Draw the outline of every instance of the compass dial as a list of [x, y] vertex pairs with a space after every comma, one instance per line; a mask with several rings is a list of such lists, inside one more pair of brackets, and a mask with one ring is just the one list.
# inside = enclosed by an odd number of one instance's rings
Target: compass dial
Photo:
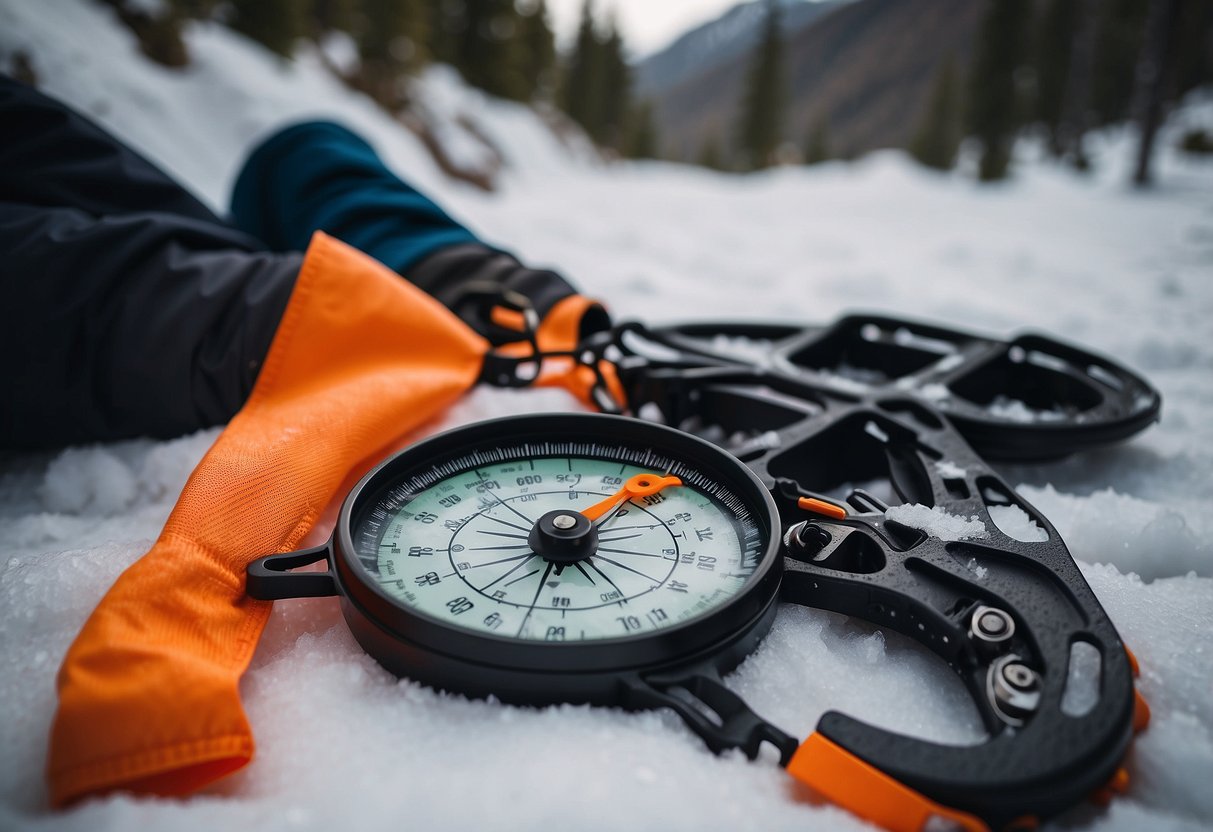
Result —
[[652, 634], [712, 613], [739, 594], [762, 562], [770, 536], [746, 503], [725, 484], [689, 462], [650, 448], [605, 442], [509, 441], [429, 463], [378, 492], [360, 513], [351, 531], [356, 557], [370, 580], [400, 606], [450, 626], [484, 634], [527, 641], [586, 642]]

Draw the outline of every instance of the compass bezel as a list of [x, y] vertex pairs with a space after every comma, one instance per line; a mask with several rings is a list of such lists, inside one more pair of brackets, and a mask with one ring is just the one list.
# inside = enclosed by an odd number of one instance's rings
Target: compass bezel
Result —
[[[342, 506], [333, 538], [332, 567], [348, 625], [365, 649], [391, 671], [447, 689], [476, 694], [491, 693], [509, 701], [603, 701], [604, 696], [590, 694], [619, 674], [657, 669], [726, 652], [729, 665], [738, 662], [770, 628], [783, 570], [778, 513], [770, 493], [746, 465], [716, 446], [684, 432], [631, 417], [590, 414], [542, 414], [498, 418], [452, 429], [416, 444], [379, 464], [354, 487]], [[737, 594], [704, 614], [656, 632], [581, 641], [555, 642], [519, 639], [465, 629], [401, 604], [379, 585], [358, 558], [353, 536], [362, 516], [393, 486], [443, 461], [478, 449], [555, 438], [584, 440], [647, 448], [683, 461], [729, 489], [746, 506], [763, 536], [759, 563]]]

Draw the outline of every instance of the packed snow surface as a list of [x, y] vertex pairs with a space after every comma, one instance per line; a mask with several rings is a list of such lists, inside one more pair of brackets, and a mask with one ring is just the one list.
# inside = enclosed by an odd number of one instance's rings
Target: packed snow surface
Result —
[[[1001, 334], [1032, 327], [1083, 343], [1145, 372], [1166, 398], [1161, 423], [1128, 443], [1047, 465], [1001, 467], [1000, 472], [1057, 526], [1115, 624], [1139, 658], [1154, 719], [1129, 759], [1132, 787], [1108, 808], [1077, 807], [1057, 824], [1082, 830], [1205, 830], [1213, 820], [1213, 511], [1213, 167], [1163, 152], [1156, 189], [1136, 194], [1123, 185], [1132, 147], [1114, 131], [1092, 142], [1098, 173], [1086, 179], [1036, 159], [1027, 144], [1012, 182], [981, 188], [967, 176], [928, 174], [897, 153], [742, 178], [654, 163], [602, 167], [551, 134], [527, 108], [484, 99], [441, 71], [420, 82], [426, 106], [443, 119], [467, 107], [510, 165], [502, 190], [489, 196], [444, 180], [413, 136], [325, 74], [314, 55], [285, 64], [217, 26], [190, 29], [194, 66], [178, 73], [149, 65], [103, 7], [70, 0], [39, 3], [0, 0], [0, 62], [18, 48], [29, 52], [42, 84], [144, 151], [220, 209], [249, 144], [289, 120], [315, 116], [341, 119], [364, 133], [400, 172], [434, 194], [487, 240], [510, 247], [530, 262], [556, 266], [625, 319], [741, 318], [822, 322], [853, 308], [911, 315]], [[242, 689], [259, 745], [254, 764], [195, 798], [165, 801], [116, 795], [51, 814], [42, 777], [57, 665], [81, 624], [116, 576], [149, 548], [193, 465], [218, 434], [213, 430], [167, 442], [134, 441], [0, 461], [0, 788], [0, 830], [615, 829], [858, 830], [863, 824], [842, 810], [803, 803], [772, 761], [713, 756], [673, 715], [583, 707], [517, 708], [441, 694], [390, 676], [357, 648], [331, 598], [278, 603]], [[789, 605], [762, 646], [728, 681], [758, 712], [793, 734], [808, 735], [823, 712], [834, 708], [891, 729], [948, 742], [976, 742], [983, 730], [966, 694], [941, 662], [913, 643], [855, 620]], [[575, 407], [560, 393], [479, 390], [458, 405], [433, 430], [492, 416]], [[1209, 121], [1211, 106], [1197, 102], [1182, 118]]]
[[946, 541], [960, 541], [982, 539], [990, 536], [984, 524], [977, 516], [967, 517], [950, 514], [940, 506], [930, 507], [920, 504], [892, 505], [885, 513], [886, 518], [925, 532], [930, 536]]
[[1036, 523], [1028, 513], [1018, 506], [1014, 505], [993, 505], [988, 507], [992, 520], [998, 528], [1013, 539], [1025, 542], [1040, 542], [1048, 540], [1048, 532]]

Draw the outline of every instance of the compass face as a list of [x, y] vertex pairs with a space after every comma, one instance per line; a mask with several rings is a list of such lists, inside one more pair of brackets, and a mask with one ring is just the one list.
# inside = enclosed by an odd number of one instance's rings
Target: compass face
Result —
[[[363, 507], [350, 530], [355, 554], [368, 583], [374, 583], [400, 607], [447, 625], [481, 634], [533, 642], [591, 642], [653, 634], [711, 614], [740, 594], [758, 569], [768, 547], [770, 531], [755, 516], [763, 510], [690, 461], [669, 456], [652, 447], [609, 442], [511, 441], [506, 437], [501, 443], [426, 463], [422, 469], [405, 471]], [[627, 489], [644, 482], [661, 484], [642, 494]]]

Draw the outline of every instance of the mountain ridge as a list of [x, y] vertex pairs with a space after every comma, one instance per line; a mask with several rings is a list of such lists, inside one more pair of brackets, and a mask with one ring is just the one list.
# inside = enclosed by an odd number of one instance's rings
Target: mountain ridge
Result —
[[[712, 62], [718, 62], [747, 52], [756, 43], [762, 20], [763, 0], [745, 0], [731, 7], [718, 17], [689, 29], [660, 50], [644, 58], [634, 66], [636, 93], [643, 98], [659, 94], [664, 90], [677, 85], [702, 69], [707, 55], [715, 51]], [[834, 9], [853, 0], [777, 0], [781, 8], [786, 33], [796, 31]]]
[[[950, 55], [960, 67], [967, 66], [973, 41], [987, 3], [968, 0], [857, 0], [834, 7], [799, 29], [784, 25], [787, 85], [790, 92], [785, 117], [785, 139], [800, 146], [817, 124], [827, 124], [833, 154], [849, 157], [883, 147], [906, 147], [917, 128], [933, 77]], [[751, 53], [749, 49], [707, 65], [651, 97], [653, 112], [664, 155], [674, 160], [693, 161], [708, 141], [719, 145], [727, 153], [733, 141]]]

